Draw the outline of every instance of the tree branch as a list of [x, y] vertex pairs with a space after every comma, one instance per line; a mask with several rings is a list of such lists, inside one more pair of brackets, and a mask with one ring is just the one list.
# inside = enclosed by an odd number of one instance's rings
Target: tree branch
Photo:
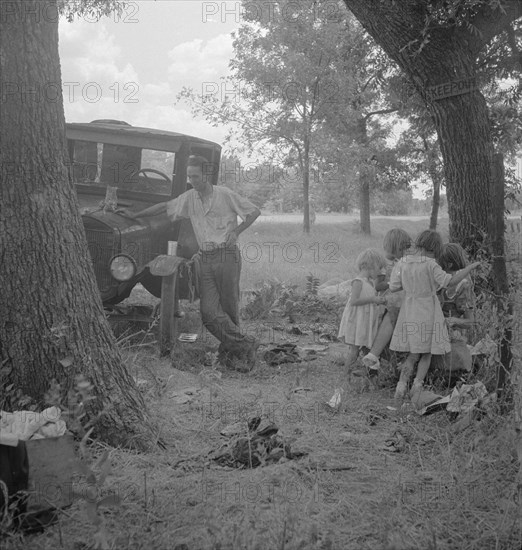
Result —
[[399, 107], [392, 107], [394, 108], [380, 109], [382, 110], [373, 111], [365, 115], [364, 114], [364, 119], [367, 120], [372, 116], [377, 115], [388, 114], [390, 113], [399, 111]]
[[484, 4], [475, 17], [469, 21], [480, 33], [480, 37], [475, 36], [473, 37], [479, 49], [483, 46], [488, 43], [497, 35], [507, 29], [516, 20], [522, 17], [522, 2], [519, 0], [506, 0], [504, 7], [504, 12], [499, 8], [494, 10]]

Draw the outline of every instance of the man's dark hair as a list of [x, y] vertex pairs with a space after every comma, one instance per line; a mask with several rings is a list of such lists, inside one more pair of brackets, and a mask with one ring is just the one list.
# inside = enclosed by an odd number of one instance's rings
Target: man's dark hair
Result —
[[211, 164], [206, 158], [200, 155], [192, 155], [188, 157], [187, 167], [189, 166], [198, 167], [204, 172], [207, 166]]
[[204, 176], [212, 179], [217, 178], [217, 164], [210, 161], [204, 157], [200, 155], [192, 155], [188, 157], [187, 166], [198, 167], [201, 171]]

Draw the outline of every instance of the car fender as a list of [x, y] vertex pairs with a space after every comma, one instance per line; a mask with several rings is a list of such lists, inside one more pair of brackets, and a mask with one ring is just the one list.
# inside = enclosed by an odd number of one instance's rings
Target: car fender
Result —
[[155, 258], [146, 264], [146, 267], [149, 267], [150, 273], [155, 276], [168, 276], [174, 274], [180, 264], [186, 262], [186, 259], [176, 256], [164, 255], [160, 255]]

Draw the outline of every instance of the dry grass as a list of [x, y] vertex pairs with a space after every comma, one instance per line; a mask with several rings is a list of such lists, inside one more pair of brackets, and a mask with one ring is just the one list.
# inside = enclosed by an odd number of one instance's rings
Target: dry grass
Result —
[[[336, 415], [323, 408], [343, 370], [336, 359], [338, 345], [314, 361], [271, 367], [262, 362], [248, 375], [212, 369], [204, 363], [215, 342], [210, 337], [193, 344], [182, 344], [172, 359], [158, 359], [154, 348], [145, 347], [145, 340], [126, 341], [125, 357], [132, 374], [141, 380], [141, 388], [167, 448], [139, 454], [122, 449], [111, 449], [112, 472], [104, 490], [120, 493], [123, 506], [104, 513], [111, 549], [200, 550], [418, 550], [517, 550], [521, 549], [520, 495], [513, 494], [517, 464], [510, 420], [494, 410], [460, 434], [455, 434], [444, 411], [426, 417], [389, 411], [391, 388], [368, 392], [350, 386], [343, 409]], [[223, 468], [209, 460], [209, 453], [227, 442], [220, 432], [224, 426], [262, 413], [275, 422], [293, 450], [309, 453], [306, 457], [248, 470]], [[60, 524], [40, 536], [5, 540], [5, 550], [38, 549], [84, 549], [91, 543], [93, 530], [79, 502], [63, 513]], [[392, 224], [374, 222], [375, 237], [363, 238], [350, 230], [317, 226], [309, 241], [300, 235], [300, 227], [258, 226], [259, 243], [283, 235], [304, 245], [337, 238], [347, 262], [338, 272], [348, 279], [348, 260], [366, 246], [380, 246], [383, 234]], [[276, 274], [287, 281], [295, 266], [261, 264], [244, 267], [251, 277], [247, 285]], [[310, 343], [310, 337], [293, 338], [283, 332], [268, 332], [256, 325], [265, 345], [272, 339]], [[195, 304], [188, 308], [180, 330], [191, 332], [199, 328]], [[402, 452], [392, 453], [383, 450], [384, 441], [399, 432], [404, 443]], [[174, 393], [192, 387], [193, 399], [188, 403], [176, 404]], [[327, 266], [323, 277], [335, 276]], [[95, 443], [94, 448], [100, 454], [105, 447]]]
[[[354, 218], [337, 216], [335, 223], [317, 223], [312, 229], [309, 235], [303, 234], [301, 222], [257, 222], [241, 235], [240, 242], [243, 263], [242, 284], [244, 288], [255, 288], [256, 284], [268, 279], [283, 281], [292, 284], [303, 285], [306, 277], [310, 272], [323, 283], [334, 278], [349, 279], [355, 275], [354, 261], [359, 253], [366, 248], [376, 248], [382, 251], [382, 242], [385, 232], [394, 227], [400, 227], [407, 231], [413, 238], [428, 226], [428, 218], [420, 220], [376, 218], [372, 220], [372, 235], [368, 236], [361, 233]], [[439, 230], [446, 241], [448, 234], [448, 219], [442, 219]]]

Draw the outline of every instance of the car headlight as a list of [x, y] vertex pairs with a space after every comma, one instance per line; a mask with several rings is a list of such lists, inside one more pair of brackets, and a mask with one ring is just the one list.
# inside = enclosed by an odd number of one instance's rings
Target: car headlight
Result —
[[109, 264], [110, 272], [113, 278], [117, 280], [122, 282], [130, 280], [136, 273], [137, 269], [136, 264], [133, 258], [129, 256], [124, 254], [120, 254], [112, 258]]

